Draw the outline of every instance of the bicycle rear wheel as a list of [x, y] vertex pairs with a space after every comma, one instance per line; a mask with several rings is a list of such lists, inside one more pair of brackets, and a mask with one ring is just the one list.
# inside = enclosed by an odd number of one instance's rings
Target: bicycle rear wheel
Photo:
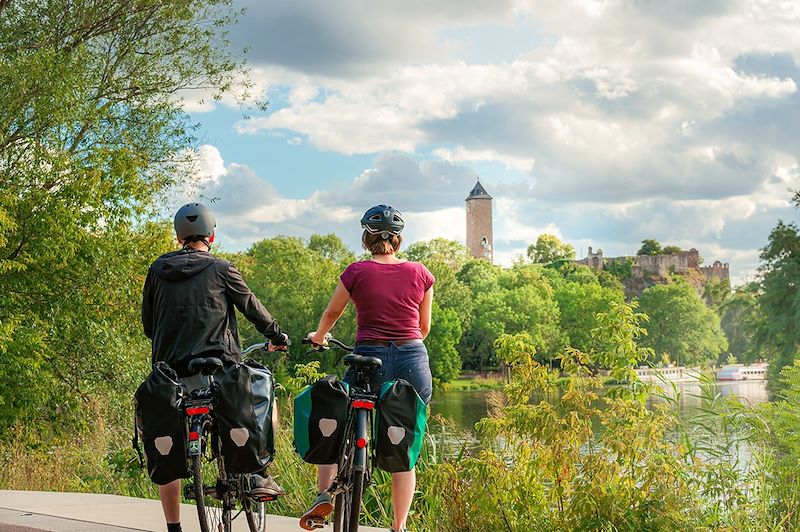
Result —
[[357, 532], [359, 527], [359, 522], [360, 510], [365, 484], [365, 471], [355, 471], [353, 477], [352, 493], [350, 501], [350, 506], [349, 525], [348, 532]]
[[244, 510], [250, 532], [266, 532], [267, 528], [266, 519], [266, 505], [264, 502], [246, 501]]
[[223, 484], [222, 488], [226, 491], [219, 494], [220, 486], [217, 480], [226, 478], [223, 462], [221, 457], [213, 461], [218, 467], [214, 468], [211, 462], [204, 468], [204, 457], [202, 455], [193, 457], [193, 471], [194, 493], [200, 527], [202, 532], [231, 532], [231, 506], [225, 502], [230, 496]]
[[350, 485], [346, 490], [336, 496], [334, 507], [334, 532], [346, 532], [346, 522], [349, 526], [349, 515], [351, 496], [352, 491]]

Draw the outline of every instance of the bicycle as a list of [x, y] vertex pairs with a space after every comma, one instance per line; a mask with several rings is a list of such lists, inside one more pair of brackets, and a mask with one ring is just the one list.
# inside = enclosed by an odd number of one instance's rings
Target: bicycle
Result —
[[[375, 461], [374, 448], [369, 446], [373, 423], [373, 412], [378, 400], [377, 391], [373, 392], [370, 385], [370, 379], [373, 372], [382, 366], [382, 362], [379, 358], [353, 354], [354, 348], [345, 344], [334, 338], [328, 338], [328, 343], [348, 353], [341, 360], [346, 366], [356, 369], [356, 379], [354, 385], [349, 387], [349, 404], [345, 430], [345, 437], [340, 454], [337, 475], [328, 491], [334, 499], [334, 532], [358, 532], [360, 509], [364, 492], [370, 484]], [[308, 519], [308, 525], [318, 529], [326, 525], [325, 521]], [[309, 351], [308, 354], [329, 348], [320, 346]], [[310, 339], [306, 338], [301, 341], [305, 344], [311, 344]]]
[[[215, 393], [214, 374], [222, 370], [223, 364], [219, 358], [208, 357], [192, 360], [189, 365], [189, 372], [207, 377], [208, 386], [195, 389], [190, 393], [184, 405], [189, 427], [189, 435], [187, 455], [192, 464], [192, 482], [184, 487], [184, 498], [195, 500], [201, 532], [231, 532], [233, 520], [244, 512], [250, 532], [267, 532], [265, 501], [255, 501], [247, 496], [249, 475], [229, 474], [225, 469], [221, 441], [218, 436], [216, 419], [214, 415]], [[259, 343], [250, 346], [242, 351], [242, 356], [267, 347], [267, 343]], [[216, 472], [203, 471], [204, 463], [216, 462]], [[204, 479], [212, 480], [213, 484], [204, 484]]]

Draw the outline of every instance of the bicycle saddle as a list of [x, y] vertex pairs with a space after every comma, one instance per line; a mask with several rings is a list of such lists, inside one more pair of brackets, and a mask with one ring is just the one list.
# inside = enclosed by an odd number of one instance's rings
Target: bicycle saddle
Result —
[[204, 375], [212, 375], [223, 368], [223, 363], [219, 358], [213, 357], [208, 357], [204, 358], [193, 359], [188, 365], [188, 369], [191, 374], [195, 374], [200, 373]]
[[365, 356], [354, 354], [347, 354], [343, 359], [344, 364], [348, 366], [361, 366], [379, 368], [382, 366], [382, 360], [375, 357]]

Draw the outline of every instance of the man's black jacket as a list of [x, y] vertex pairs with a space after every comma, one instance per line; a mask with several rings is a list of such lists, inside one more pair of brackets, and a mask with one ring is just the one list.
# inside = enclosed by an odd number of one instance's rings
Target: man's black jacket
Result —
[[152, 362], [165, 361], [181, 376], [188, 374], [188, 363], [195, 357], [216, 356], [225, 361], [237, 361], [241, 358], [235, 308], [255, 325], [256, 329], [270, 339], [279, 338], [282, 333], [276, 321], [252, 293], [233, 264], [205, 252], [189, 248], [161, 255], [149, 268], [143, 292], [142, 319], [145, 334], [152, 340]]

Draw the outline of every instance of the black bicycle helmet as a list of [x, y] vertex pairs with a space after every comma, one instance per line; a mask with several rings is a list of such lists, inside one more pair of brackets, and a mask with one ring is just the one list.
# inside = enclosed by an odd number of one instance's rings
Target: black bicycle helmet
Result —
[[199, 203], [188, 203], [180, 208], [177, 212], [174, 219], [174, 227], [178, 239], [185, 240], [195, 237], [209, 238], [213, 235], [216, 225], [216, 220], [212, 211], [206, 205]]
[[401, 212], [387, 205], [377, 205], [366, 211], [361, 220], [361, 224], [362, 228], [371, 234], [380, 234], [383, 239], [387, 239], [392, 235], [397, 235], [401, 234], [404, 228], [404, 221]]

